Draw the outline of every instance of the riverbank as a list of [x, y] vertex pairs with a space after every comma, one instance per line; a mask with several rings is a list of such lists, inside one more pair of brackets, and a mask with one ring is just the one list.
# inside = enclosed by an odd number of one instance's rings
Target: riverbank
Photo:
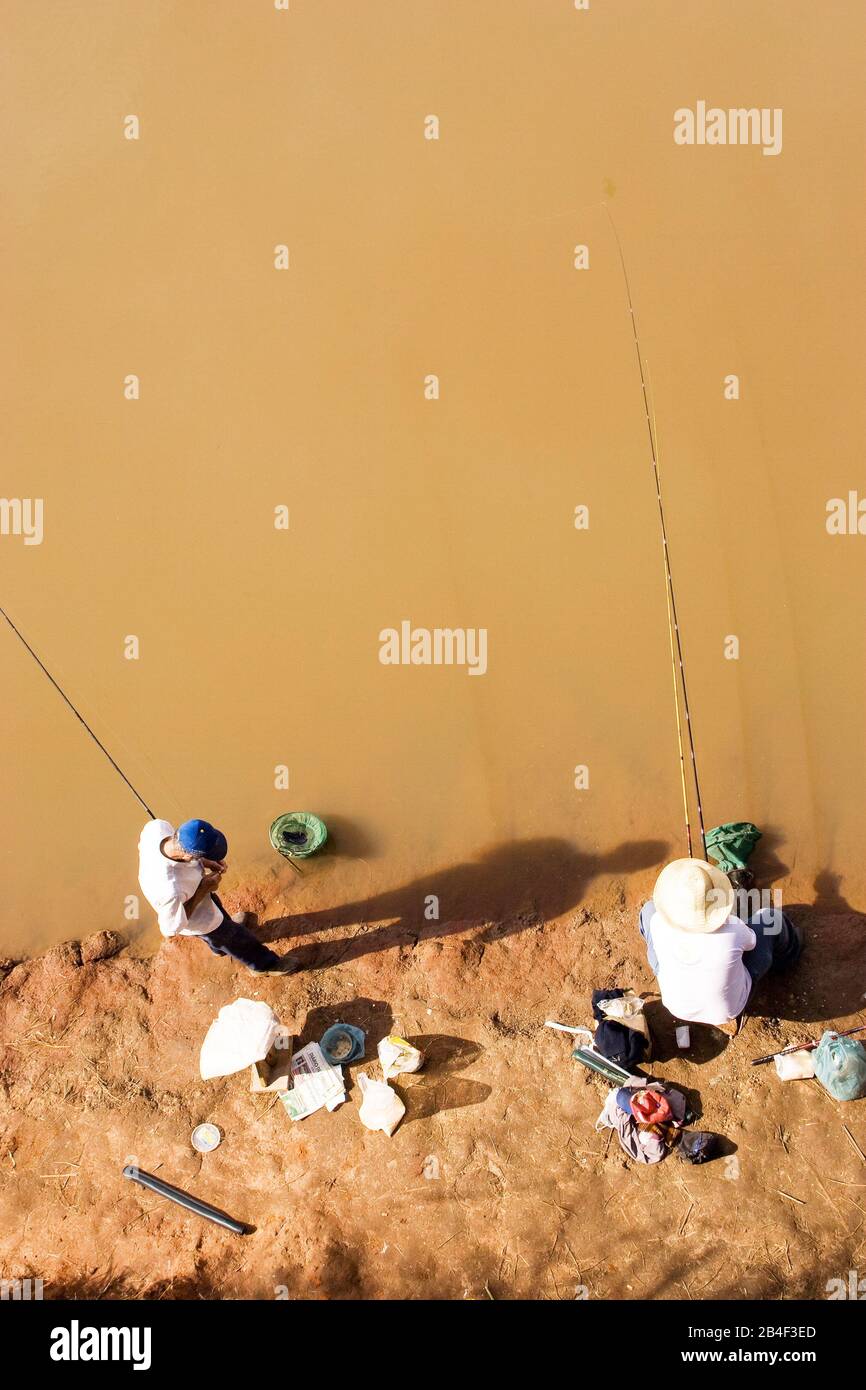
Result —
[[[484, 924], [356, 922], [336, 948], [326, 912], [285, 920], [257, 889], [246, 896], [278, 950], [297, 949], [308, 968], [294, 977], [258, 981], [186, 939], [166, 943], [151, 957], [136, 956], [111, 932], [55, 947], [34, 960], [0, 965], [0, 1268], [3, 1278], [42, 1277], [45, 1297], [140, 1298], [576, 1298], [823, 1298], [827, 1281], [863, 1264], [866, 1226], [866, 1105], [839, 1105], [814, 1081], [781, 1084], [772, 1067], [751, 1068], [750, 1058], [831, 1025], [852, 1027], [863, 1014], [863, 915], [790, 909], [807, 933], [807, 950], [795, 972], [762, 988], [742, 1033], [731, 1042], [712, 1029], [693, 1027], [690, 1054], [677, 1053], [670, 1019], [656, 1007], [657, 1053], [649, 1071], [688, 1088], [703, 1127], [727, 1136], [729, 1156], [697, 1169], [670, 1157], [654, 1169], [635, 1169], [608, 1134], [593, 1130], [607, 1087], [570, 1060], [568, 1040], [542, 1027], [546, 1017], [587, 1024], [592, 988], [628, 984], [647, 992], [655, 985], [640, 951], [631, 910], [605, 902], [549, 918], [530, 911]], [[396, 1030], [426, 1049], [426, 1068], [398, 1084], [408, 1113], [392, 1139], [365, 1131], [357, 1118], [358, 1087], [351, 1082], [347, 1104], [292, 1125], [272, 1097], [249, 1094], [246, 1074], [206, 1083], [199, 1080], [197, 1052], [220, 1006], [240, 996], [265, 999], [305, 1043], [338, 1018], [368, 1029], [368, 1059], [379, 1037]], [[243, 1238], [213, 1227], [121, 1179], [130, 1161], [214, 1203], [255, 1229]], [[199, 1156], [189, 1146], [191, 1128], [207, 1119], [219, 1125], [225, 1138], [215, 1153]]]

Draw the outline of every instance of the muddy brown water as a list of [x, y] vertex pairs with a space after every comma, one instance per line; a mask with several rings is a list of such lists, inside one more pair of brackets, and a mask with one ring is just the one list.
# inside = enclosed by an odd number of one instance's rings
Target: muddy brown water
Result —
[[[792, 899], [863, 907], [862, 800], [866, 536], [827, 534], [827, 501], [866, 489], [863, 472], [861, 15], [852, 6], [694, 5], [686, 25], [680, 5], [576, 10], [565, 1], [423, 5], [261, 4], [32, 6], [5, 6], [3, 292], [14, 333], [4, 352], [5, 498], [44, 500], [43, 543], [0, 535], [1, 601], [158, 815], [209, 817], [229, 835], [234, 880], [274, 867], [297, 905], [324, 907], [446, 887], [442, 918], [509, 908], [495, 882], [540, 885], [560, 874], [554, 905], [564, 910], [621, 879], [635, 898], [684, 842], [657, 512], [630, 323], [605, 201], [623, 239], [651, 388], [707, 825], [747, 817], [768, 831], [764, 867]], [[4, 624], [0, 637], [4, 693], [2, 951], [16, 955], [100, 926], [130, 926], [145, 947], [155, 941], [149, 908], [130, 923], [141, 808]], [[783, 149], [675, 145], [673, 111], [699, 102], [783, 110]], [[414, 627], [487, 630], [487, 668], [380, 663], [380, 631]], [[297, 884], [266, 842], [270, 819], [293, 807], [319, 811], [333, 826], [333, 852]], [[140, 117], [140, 139], [123, 138], [127, 115]], [[574, 269], [575, 246], [589, 247], [589, 269]], [[724, 398], [727, 375], [740, 377], [739, 400]], [[289, 530], [274, 528], [277, 506], [289, 507]], [[289, 247], [289, 270], [273, 266], [279, 244]], [[123, 395], [130, 374], [140, 377], [140, 399]], [[575, 529], [575, 507], [589, 508], [589, 529]], [[429, 115], [440, 119], [439, 140], [424, 139]]]

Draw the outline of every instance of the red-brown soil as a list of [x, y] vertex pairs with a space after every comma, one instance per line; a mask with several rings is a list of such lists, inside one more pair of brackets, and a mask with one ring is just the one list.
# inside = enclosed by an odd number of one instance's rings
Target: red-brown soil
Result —
[[[748, 1060], [788, 1041], [863, 1019], [864, 916], [851, 912], [793, 911], [807, 931], [808, 947], [796, 971], [761, 989], [742, 1033], [732, 1043], [711, 1029], [694, 1027], [688, 1059], [673, 1047], [672, 1022], [659, 1005], [652, 1010], [659, 1044], [651, 1072], [688, 1087], [703, 1112], [698, 1124], [727, 1136], [734, 1156], [695, 1169], [672, 1155], [654, 1169], [633, 1167], [610, 1134], [593, 1130], [607, 1087], [571, 1060], [568, 1039], [542, 1027], [546, 1018], [586, 1024], [592, 987], [630, 984], [647, 992], [654, 987], [625, 900], [600, 902], [547, 920], [529, 905], [518, 917], [492, 922], [359, 921], [352, 926], [325, 913], [278, 924], [266, 881], [236, 896], [258, 911], [264, 934], [301, 949], [304, 973], [259, 981], [190, 940], [169, 941], [151, 958], [136, 957], [108, 932], [57, 947], [34, 960], [6, 965], [0, 996], [0, 1264], [3, 1278], [42, 1277], [46, 1297], [574, 1299], [584, 1287], [591, 1298], [826, 1298], [826, 1281], [863, 1264], [866, 1234], [866, 1103], [836, 1104], [816, 1081], [780, 1083], [772, 1066], [752, 1068]], [[408, 1113], [393, 1138], [367, 1132], [358, 1121], [356, 1084], [344, 1106], [292, 1125], [273, 1097], [250, 1094], [247, 1073], [210, 1083], [199, 1080], [197, 1054], [208, 1026], [222, 1004], [240, 996], [265, 998], [304, 1041], [319, 1038], [328, 1023], [340, 1018], [368, 1028], [368, 1063], [378, 1038], [392, 1030], [419, 1041], [428, 1054], [425, 1070], [397, 1082]], [[254, 1227], [247, 1236], [233, 1237], [121, 1178], [133, 1157], [140, 1166], [194, 1192]], [[189, 1133], [203, 1119], [218, 1123], [225, 1137], [216, 1152], [201, 1157], [190, 1148]]]

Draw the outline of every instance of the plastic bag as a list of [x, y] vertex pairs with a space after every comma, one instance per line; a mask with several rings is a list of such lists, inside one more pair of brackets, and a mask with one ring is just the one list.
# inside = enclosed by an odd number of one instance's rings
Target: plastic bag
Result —
[[734, 870], [744, 870], [757, 842], [763, 836], [753, 823], [743, 822], [741, 823], [725, 823], [708, 831], [705, 836], [705, 843], [708, 856], [723, 872], [728, 873]]
[[623, 1022], [635, 1019], [643, 1012], [645, 1000], [631, 991], [626, 991], [617, 997], [605, 998], [598, 1000], [598, 1008], [605, 1017]]
[[362, 1093], [362, 1099], [359, 1111], [359, 1116], [364, 1126], [373, 1131], [381, 1131], [391, 1136], [405, 1113], [405, 1106], [400, 1098], [387, 1083], [370, 1079], [364, 1071], [357, 1074], [357, 1080]]
[[280, 1025], [270, 1006], [266, 1002], [240, 998], [220, 1009], [217, 1019], [212, 1023], [202, 1045], [200, 1055], [200, 1073], [203, 1080], [229, 1075], [265, 1058], [275, 1042], [281, 1030]]
[[420, 1069], [423, 1059], [421, 1052], [403, 1039], [394, 1034], [381, 1040], [378, 1045], [378, 1053], [385, 1080], [400, 1073], [411, 1073]]
[[774, 1062], [777, 1075], [782, 1080], [810, 1078], [815, 1076], [815, 1054], [813, 1050], [805, 1050], [801, 1049], [790, 1053], [775, 1055]]
[[815, 1052], [815, 1076], [836, 1100], [855, 1100], [866, 1096], [866, 1052], [861, 1043], [852, 1038], [845, 1038], [829, 1031], [825, 1031]]
[[709, 1161], [717, 1155], [719, 1147], [719, 1137], [712, 1131], [684, 1131], [676, 1154], [680, 1160], [696, 1165], [702, 1164]]

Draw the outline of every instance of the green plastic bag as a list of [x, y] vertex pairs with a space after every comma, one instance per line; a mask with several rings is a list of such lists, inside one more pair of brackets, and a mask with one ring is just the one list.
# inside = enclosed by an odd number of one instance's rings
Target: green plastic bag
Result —
[[815, 1052], [815, 1076], [836, 1100], [855, 1100], [866, 1096], [866, 1050], [860, 1042], [852, 1038], [841, 1037], [831, 1031], [825, 1031]]
[[761, 834], [757, 827], [750, 822], [722, 824], [706, 833], [705, 842], [708, 855], [725, 874], [736, 870], [744, 870]]

